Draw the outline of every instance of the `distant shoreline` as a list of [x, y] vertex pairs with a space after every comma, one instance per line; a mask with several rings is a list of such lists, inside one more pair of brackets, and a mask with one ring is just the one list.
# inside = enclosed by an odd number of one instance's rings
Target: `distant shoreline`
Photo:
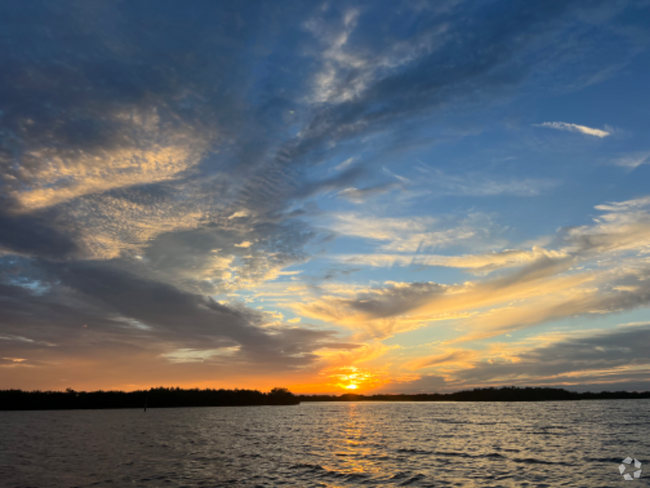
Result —
[[398, 401], [421, 402], [524, 402], [557, 401], [598, 400], [637, 399], [650, 399], [650, 391], [642, 392], [612, 391], [598, 392], [588, 392], [580, 393], [557, 388], [533, 387], [502, 387], [500, 388], [482, 388], [443, 394], [436, 393], [408, 394], [382, 394], [376, 395], [344, 394], [339, 396], [329, 395], [299, 395], [298, 399], [302, 402], [361, 402], [365, 401], [384, 402]]
[[320, 402], [527, 402], [593, 400], [650, 399], [650, 392], [629, 392], [625, 391], [592, 393], [592, 392], [579, 393], [557, 388], [518, 387], [482, 388], [451, 393], [372, 395], [348, 394], [336, 395], [295, 395], [285, 388], [276, 388], [267, 393], [263, 393], [257, 390], [230, 390], [165, 388], [161, 387], [131, 392], [111, 391], [79, 392], [69, 389], [64, 392], [44, 391], [0, 390], [0, 411], [43, 410], [118, 409], [131, 408], [144, 409], [195, 407], [209, 407], [228, 406], [232, 407], [277, 405], [297, 405], [301, 403]]

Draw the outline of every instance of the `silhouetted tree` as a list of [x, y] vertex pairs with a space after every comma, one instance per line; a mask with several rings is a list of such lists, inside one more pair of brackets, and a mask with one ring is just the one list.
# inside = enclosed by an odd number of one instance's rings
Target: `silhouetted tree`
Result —
[[271, 390], [267, 395], [270, 403], [276, 405], [299, 403], [295, 396], [289, 390], [285, 388], [280, 388], [276, 387]]

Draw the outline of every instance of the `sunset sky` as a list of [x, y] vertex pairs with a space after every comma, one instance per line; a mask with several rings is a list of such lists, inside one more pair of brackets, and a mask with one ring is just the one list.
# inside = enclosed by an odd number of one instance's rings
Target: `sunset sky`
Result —
[[465, 1], [461, 0], [257, 1], [33, 1], [0, 3], [0, 389], [135, 389], [163, 386], [269, 389], [278, 385], [299, 393], [442, 392], [484, 386], [558, 385], [575, 390], [650, 390], [650, 1]]

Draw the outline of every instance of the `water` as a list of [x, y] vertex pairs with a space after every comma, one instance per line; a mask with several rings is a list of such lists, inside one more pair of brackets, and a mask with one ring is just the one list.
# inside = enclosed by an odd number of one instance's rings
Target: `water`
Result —
[[[332, 487], [364, 486], [575, 487], [650, 486], [650, 400], [525, 403], [309, 403], [290, 407], [198, 408], [133, 410], [0, 412], [0, 485], [4, 487], [144, 487], [255, 486]], [[640, 480], [625, 482], [617, 469], [626, 456], [637, 457], [646, 469]]]

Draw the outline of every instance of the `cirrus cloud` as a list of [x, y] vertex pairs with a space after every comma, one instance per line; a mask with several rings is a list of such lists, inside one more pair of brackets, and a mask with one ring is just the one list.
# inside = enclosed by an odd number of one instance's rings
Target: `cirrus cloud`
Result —
[[600, 138], [603, 138], [611, 135], [611, 132], [604, 130], [592, 128], [585, 126], [571, 123], [561, 122], [545, 122], [540, 124], [536, 124], [537, 127], [543, 127], [555, 129], [565, 131], [571, 132], [575, 132]]

